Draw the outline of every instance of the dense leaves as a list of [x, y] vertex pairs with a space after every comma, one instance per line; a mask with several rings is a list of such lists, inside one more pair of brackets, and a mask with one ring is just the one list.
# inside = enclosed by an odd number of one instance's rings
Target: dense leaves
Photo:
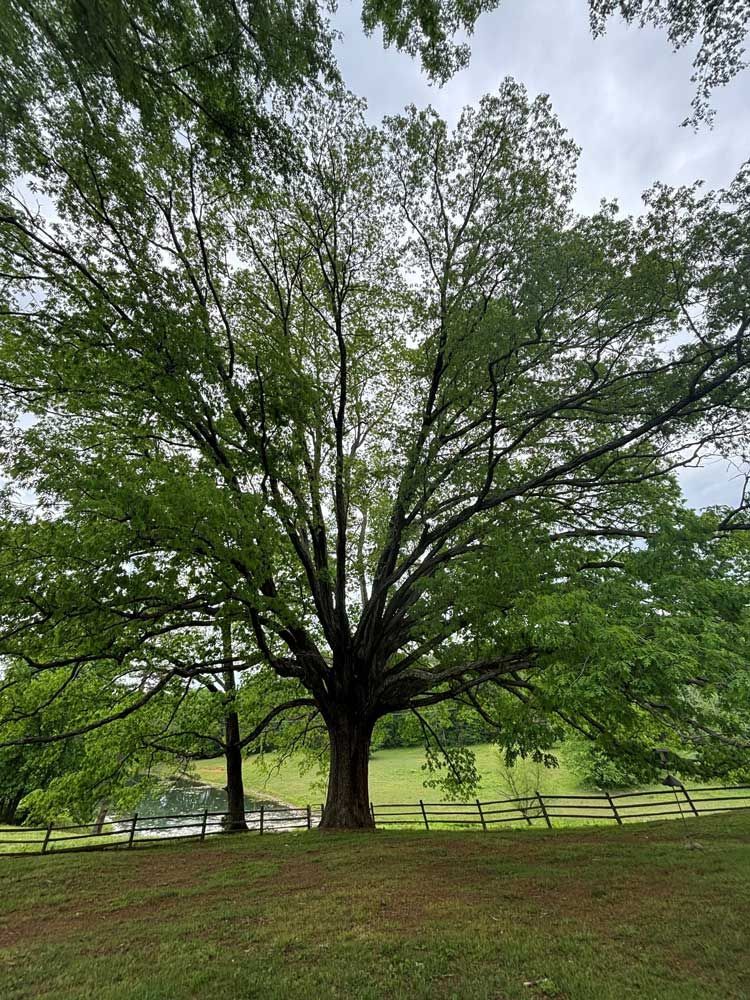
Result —
[[[5, 307], [0, 354], [4, 487], [0, 593], [0, 651], [44, 677], [123, 677], [110, 710], [66, 731], [82, 736], [176, 696], [172, 750], [187, 756], [241, 749], [289, 709], [302, 731], [325, 725], [332, 755], [325, 825], [368, 825], [367, 754], [376, 722], [394, 711], [414, 714], [434, 752], [441, 739], [424, 711], [449, 700], [464, 703], [495, 731], [507, 754], [545, 758], [570, 727], [646, 768], [666, 739], [694, 774], [731, 770], [748, 750], [746, 504], [696, 517], [685, 509], [673, 472], [709, 456], [747, 453], [750, 208], [746, 170], [726, 192], [654, 187], [642, 218], [622, 218], [610, 203], [588, 218], [571, 209], [577, 151], [545, 100], [509, 80], [450, 127], [432, 110], [409, 109], [376, 128], [365, 123], [362, 104], [335, 87], [324, 95], [305, 92], [278, 115], [297, 142], [293, 171], [270, 155], [240, 171], [199, 100], [181, 101], [130, 91], [112, 70], [90, 104], [76, 70], [58, 63], [69, 88], [47, 105], [18, 75], [5, 89], [12, 157], [0, 213], [0, 255]], [[245, 676], [260, 693], [249, 732], [231, 731]], [[43, 745], [67, 733], [11, 733], [9, 741]], [[471, 758], [461, 749], [450, 773], [472, 780]], [[200, 683], [208, 695], [180, 703]]]
[[[31, 822], [88, 822], [100, 812], [131, 809], [157, 780], [155, 768], [161, 758], [144, 744], [148, 734], [153, 735], [166, 720], [157, 713], [144, 711], [106, 727], [63, 741], [44, 742], [31, 746], [17, 745], [0, 748], [0, 824], [24, 819]], [[5, 670], [0, 695], [0, 724], [5, 740], [54, 735], [106, 714], [116, 697], [116, 689], [122, 682], [104, 671], [90, 672], [73, 679], [49, 671], [36, 675], [23, 664], [12, 664]]]

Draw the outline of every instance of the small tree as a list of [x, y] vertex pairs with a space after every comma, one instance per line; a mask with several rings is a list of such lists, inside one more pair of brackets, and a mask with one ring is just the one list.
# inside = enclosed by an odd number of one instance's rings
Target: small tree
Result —
[[[187, 763], [223, 757], [226, 770], [227, 813], [226, 826], [232, 832], [246, 830], [243, 757], [251, 748], [256, 749], [275, 736], [278, 746], [295, 745], [303, 739], [314, 714], [314, 706], [301, 687], [289, 682], [281, 682], [270, 672], [259, 670], [251, 657], [249, 668], [242, 659], [240, 644], [233, 642], [231, 626], [225, 619], [217, 631], [221, 652], [212, 663], [206, 645], [212, 637], [195, 637], [190, 648], [193, 655], [190, 667], [181, 669], [184, 680], [173, 679], [159, 697], [151, 731], [143, 735], [144, 746]], [[162, 649], [162, 672], [171, 675], [176, 659], [174, 645], [168, 641], [166, 657]], [[296, 715], [286, 714], [295, 708], [299, 710]], [[222, 664], [218, 671], [214, 664]]]

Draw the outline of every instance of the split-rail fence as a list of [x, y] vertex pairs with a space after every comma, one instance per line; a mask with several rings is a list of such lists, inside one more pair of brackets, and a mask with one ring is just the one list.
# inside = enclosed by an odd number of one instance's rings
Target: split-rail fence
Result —
[[[543, 825], [547, 827], [605, 822], [621, 824], [637, 821], [694, 816], [750, 808], [750, 785], [691, 788], [680, 787], [636, 792], [585, 794], [551, 794], [536, 792], [514, 798], [465, 802], [434, 802], [370, 804], [375, 827], [420, 828], [430, 830], [452, 827], [478, 827], [486, 831], [507, 824], [526, 826]], [[48, 854], [74, 850], [127, 849], [164, 840], [204, 839], [209, 836], [227, 832], [227, 813], [204, 811], [199, 813], [132, 817], [108, 821], [100, 829], [87, 825], [48, 826], [35, 828], [19, 826], [0, 828], [0, 855]], [[314, 828], [319, 823], [322, 807], [291, 807], [272, 804], [264, 804], [246, 812], [246, 828], [259, 834]]]

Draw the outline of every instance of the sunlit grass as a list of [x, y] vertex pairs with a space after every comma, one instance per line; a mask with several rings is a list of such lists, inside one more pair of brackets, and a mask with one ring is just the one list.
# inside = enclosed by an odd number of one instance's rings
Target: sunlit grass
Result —
[[[423, 768], [425, 757], [422, 747], [409, 747], [375, 751], [370, 762], [370, 792], [374, 803], [441, 801], [441, 793], [437, 790], [426, 788], [424, 782], [429, 776]], [[320, 802], [325, 796], [325, 775], [321, 776], [316, 769], [300, 772], [301, 757], [293, 757], [281, 761], [274, 753], [263, 757], [251, 756], [246, 759], [244, 772], [246, 793], [273, 797], [297, 806]], [[539, 768], [529, 762], [520, 761], [512, 771], [520, 795], [538, 788], [542, 793], [582, 791], [580, 783], [567, 765], [562, 751], [559, 756], [560, 767], [551, 769]], [[497, 748], [489, 743], [473, 746], [481, 779], [479, 789], [472, 797], [488, 800], [512, 797], [513, 789], [509, 783]], [[196, 772], [202, 780], [224, 786], [226, 779], [222, 760], [199, 762]]]

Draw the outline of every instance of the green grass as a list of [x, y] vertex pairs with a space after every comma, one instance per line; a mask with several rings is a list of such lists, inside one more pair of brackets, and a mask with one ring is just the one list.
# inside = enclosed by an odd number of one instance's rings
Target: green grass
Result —
[[[47, 842], [47, 851], [52, 852], [73, 847], [80, 849], [86, 847], [110, 847], [117, 843], [122, 843], [128, 840], [128, 832], [114, 833], [111, 824], [104, 824], [103, 834], [98, 836], [83, 836], [87, 827], [53, 830]], [[0, 854], [40, 853], [45, 839], [45, 831], [37, 829], [27, 829], [22, 826], [2, 826], [0, 830]], [[68, 839], [72, 836], [76, 839]], [[89, 828], [93, 825], [88, 823]]]
[[[20, 827], [3, 827], [0, 831], [0, 854], [7, 853], [39, 853], [44, 837], [44, 833], [34, 830], [28, 830]], [[11, 841], [20, 841], [15, 844]]]
[[0, 995], [6, 1000], [182, 1000], [227, 997], [237, 1000], [292, 1000], [342, 998], [349, 1000], [638, 1000], [746, 1000], [750, 993], [750, 815], [738, 814], [693, 820], [616, 828], [492, 833], [394, 831], [354, 835], [313, 833], [218, 837], [201, 844], [161, 845], [132, 851], [4, 860], [0, 900]]
[[[370, 795], [374, 803], [417, 803], [420, 799], [440, 802], [441, 792], [423, 787], [426, 774], [422, 769], [425, 754], [421, 747], [381, 750], [374, 753], [370, 762]], [[325, 797], [324, 780], [313, 770], [301, 775], [299, 759], [293, 757], [281, 762], [272, 753], [263, 758], [249, 756], [244, 767], [245, 786], [248, 794], [268, 795], [293, 805], [304, 805], [318, 802]], [[523, 795], [538, 784], [539, 791], [563, 793], [581, 791], [581, 785], [567, 766], [561, 753], [559, 768], [542, 769], [537, 783], [535, 766], [521, 761], [514, 770]], [[511, 797], [511, 791], [502, 779], [499, 753], [490, 743], [473, 747], [482, 781], [475, 797], [486, 800]], [[221, 786], [226, 782], [223, 760], [199, 762], [197, 772], [202, 780]]]

